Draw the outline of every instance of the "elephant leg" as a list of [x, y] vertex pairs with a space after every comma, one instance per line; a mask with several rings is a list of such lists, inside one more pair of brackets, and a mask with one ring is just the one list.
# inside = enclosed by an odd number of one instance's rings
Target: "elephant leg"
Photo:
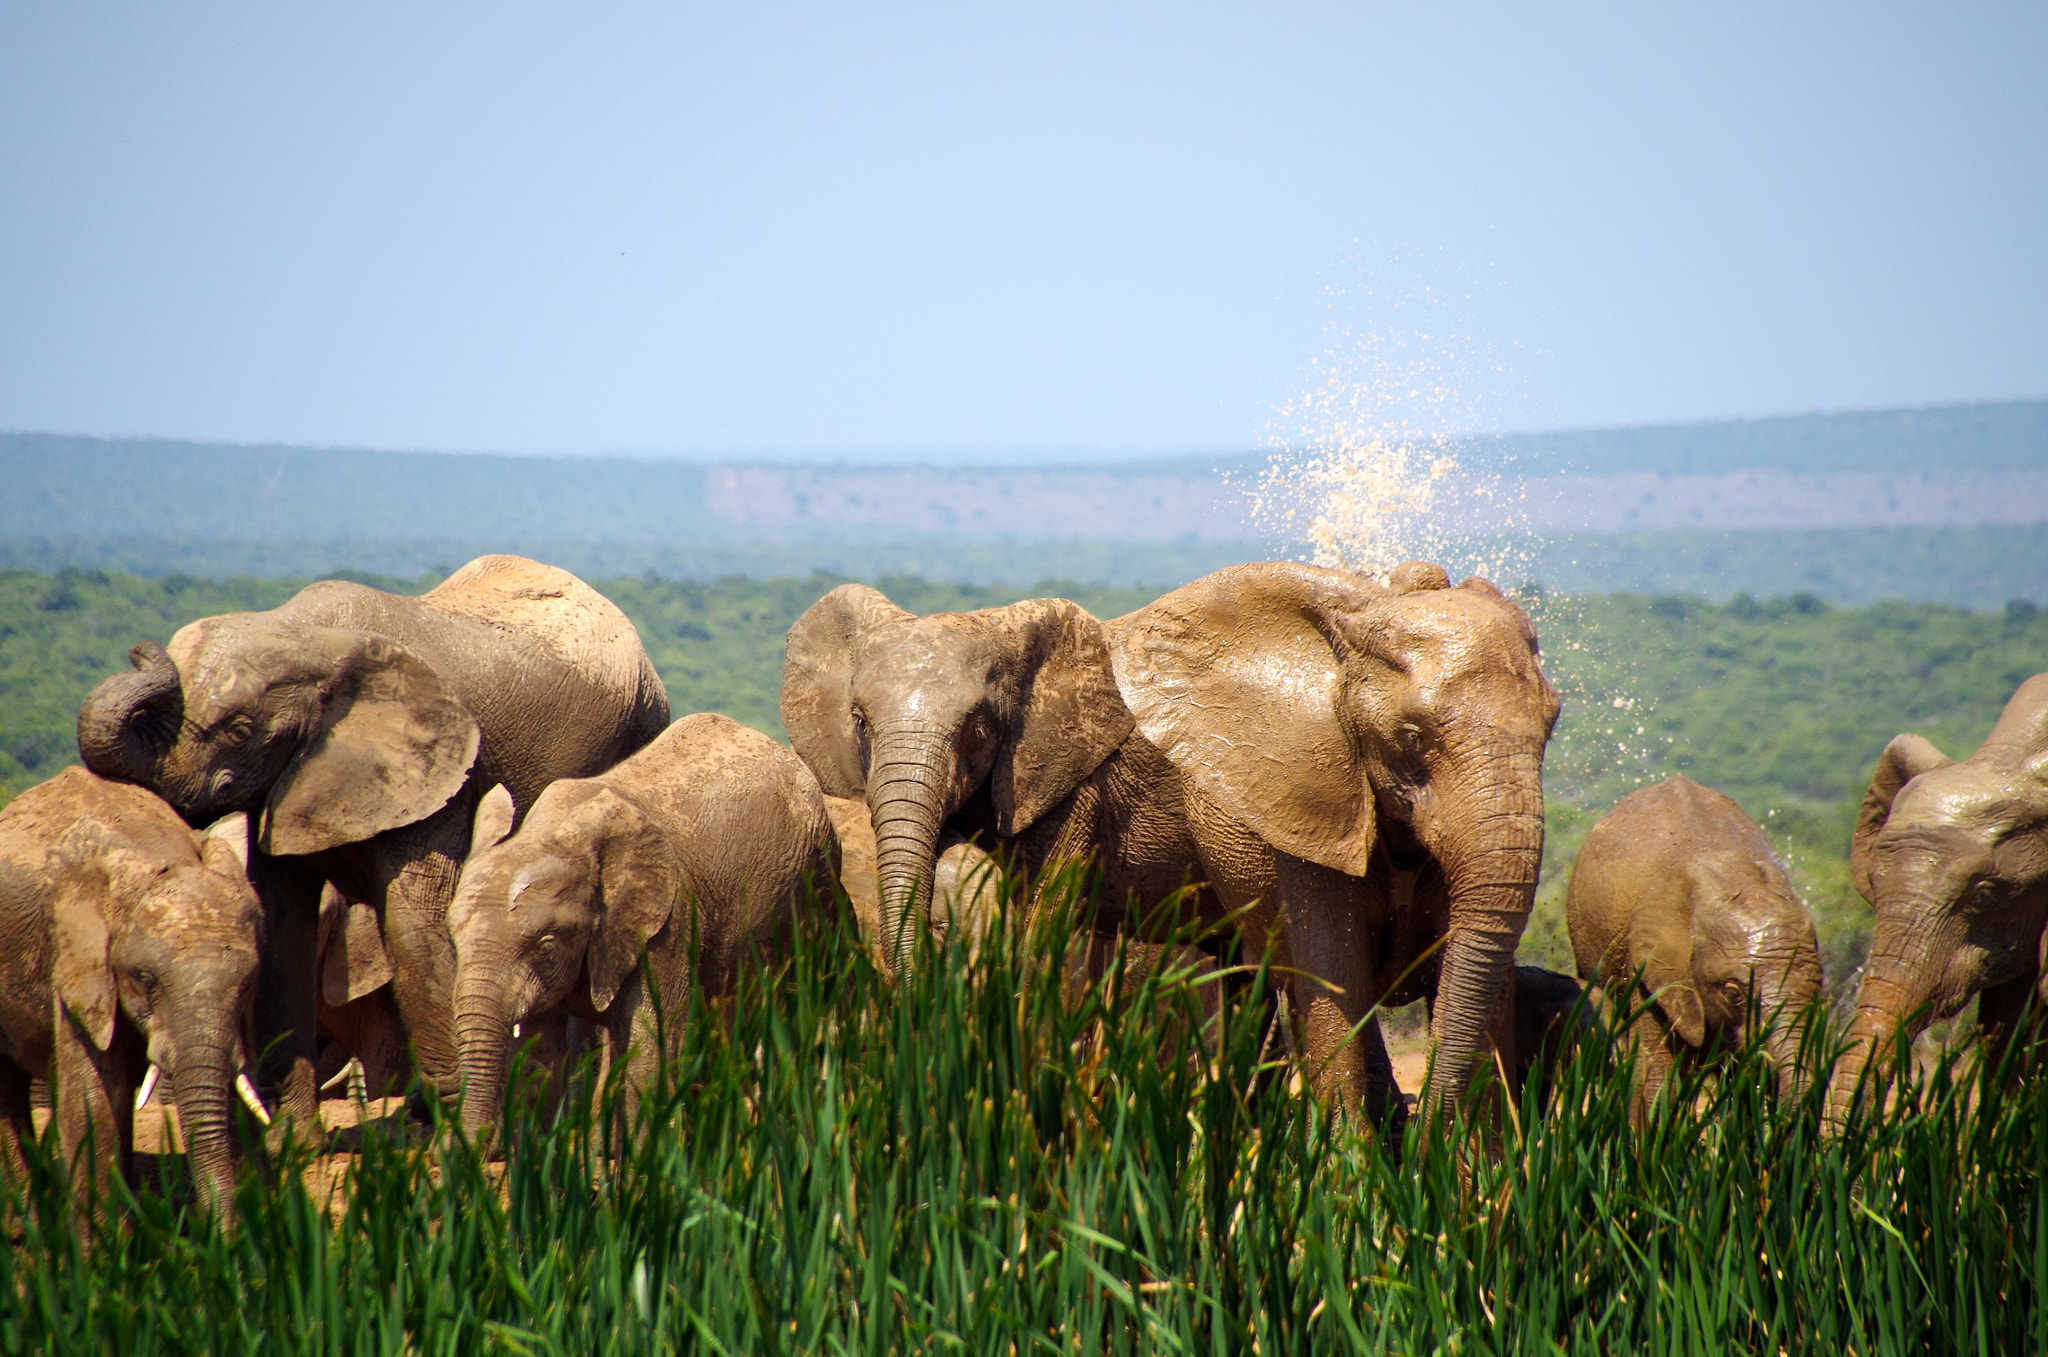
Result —
[[445, 922], [467, 846], [470, 799], [465, 794], [426, 820], [380, 835], [364, 867], [361, 897], [377, 905], [393, 972], [391, 990], [413, 1046], [416, 1066], [423, 1081], [441, 1092], [453, 1093], [459, 1081], [457, 1043], [453, 1023], [454, 947]]
[[1674, 1064], [1668, 1031], [1662, 1019], [1647, 1007], [1633, 1018], [1630, 1031], [1637, 1055], [1637, 1080], [1631, 1110], [1631, 1122], [1641, 1125], [1667, 1084]]
[[53, 1114], [58, 1124], [61, 1153], [81, 1197], [87, 1192], [88, 1175], [81, 1175], [81, 1158], [89, 1154], [90, 1181], [100, 1190], [93, 1195], [102, 1200], [113, 1172], [127, 1178], [131, 1167], [135, 1083], [134, 1072], [147, 1063], [138, 1038], [123, 1024], [117, 1023], [111, 1050], [99, 1050], [68, 1010], [60, 1010], [55, 1035], [51, 1074]]
[[0, 1056], [0, 1173], [18, 1181], [27, 1168], [22, 1145], [34, 1139], [30, 1091], [31, 1077], [11, 1060]]
[[2029, 1019], [2028, 1008], [2034, 999], [2038, 976], [2030, 973], [2010, 981], [1988, 987], [1979, 993], [1978, 1024], [1985, 1043], [1985, 1058], [1995, 1070], [2015, 1042], [2024, 1038], [2025, 1046], [2020, 1053], [2021, 1069], [2033, 1056], [2038, 1034], [2033, 1030], [2039, 1025]]
[[266, 938], [260, 962], [256, 1003], [257, 1038], [263, 1079], [276, 1093], [270, 1148], [277, 1149], [287, 1126], [295, 1124], [310, 1134], [318, 1130], [318, 952], [319, 908], [325, 875], [304, 859], [256, 855], [250, 866], [266, 917]]
[[[1359, 915], [1358, 882], [1342, 873], [1282, 853], [1276, 854], [1278, 894], [1287, 949], [1297, 973], [1291, 985], [1300, 1048], [1315, 1089], [1326, 1101], [1364, 1111], [1377, 1125], [1384, 1122], [1391, 1099], [1397, 1095], [1376, 1023], [1366, 1021], [1379, 999], [1369, 945]], [[1370, 1051], [1377, 1044], [1380, 1060], [1373, 1060]]]
[[613, 1151], [623, 1155], [631, 1137], [637, 1132], [643, 1098], [652, 1087], [661, 1062], [663, 1037], [685, 1018], [682, 1013], [656, 1013], [656, 1005], [650, 1001], [644, 968], [636, 968], [619, 990], [604, 1017], [606, 1052], [603, 1075], [597, 1090], [600, 1097], [617, 1081]]

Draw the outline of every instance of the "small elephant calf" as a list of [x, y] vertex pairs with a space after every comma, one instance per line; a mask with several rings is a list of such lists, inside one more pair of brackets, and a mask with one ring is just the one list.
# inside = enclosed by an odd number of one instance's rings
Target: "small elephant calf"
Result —
[[633, 757], [594, 777], [557, 780], [541, 793], [515, 833], [511, 797], [495, 788], [479, 804], [473, 843], [448, 916], [456, 954], [455, 1020], [463, 1073], [465, 1129], [488, 1139], [501, 1112], [508, 1054], [515, 1026], [576, 1016], [593, 1021], [605, 1041], [608, 1061], [626, 1060], [631, 1090], [644, 1089], [658, 1062], [656, 1007], [677, 1017], [687, 1010], [692, 985], [713, 997], [731, 992], [743, 964], [785, 951], [802, 909], [829, 906], [839, 863], [836, 839], [816, 780], [794, 754], [768, 737], [715, 714], [685, 716]]
[[1822, 984], [1814, 927], [1758, 827], [1726, 796], [1676, 776], [1627, 796], [1589, 832], [1575, 862], [1567, 896], [1568, 928], [1580, 977], [1616, 998], [1636, 974], [1653, 1004], [1635, 1022], [1641, 1052], [1636, 1109], [1639, 1118], [1660, 1091], [1676, 1057], [1740, 1044], [1752, 1006], [1769, 1027], [1765, 1043], [1785, 1095], [1797, 1093], [1799, 1079], [1795, 1022]]
[[240, 812], [197, 834], [155, 793], [72, 768], [21, 794], [0, 811], [0, 1156], [21, 1164], [19, 1142], [32, 1135], [29, 1082], [39, 1076], [50, 1082], [63, 1155], [72, 1162], [89, 1135], [95, 1139], [101, 1168], [129, 1165], [137, 1087], [152, 1064], [168, 1072], [195, 1181], [209, 1206], [231, 1200], [235, 1163], [232, 1109], [237, 1097], [265, 1116], [248, 1075], [262, 913], [247, 874], [248, 824]]

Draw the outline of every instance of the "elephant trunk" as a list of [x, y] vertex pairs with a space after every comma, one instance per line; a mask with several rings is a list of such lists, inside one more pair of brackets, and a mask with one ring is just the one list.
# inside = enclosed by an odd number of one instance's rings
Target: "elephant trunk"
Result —
[[233, 1201], [236, 1156], [232, 1120], [235, 1080], [242, 1070], [237, 1043], [218, 1018], [177, 1021], [173, 1024], [175, 1063], [172, 1073], [180, 1129], [200, 1202], [209, 1210], [224, 1211]]
[[1829, 1129], [1839, 1130], [1846, 1121], [1856, 1098], [1858, 1087], [1872, 1060], [1881, 1057], [1902, 1032], [1909, 1037], [1916, 1035], [1928, 1016], [1926, 1006], [1934, 991], [1936, 972], [1931, 945], [1910, 938], [1906, 929], [1880, 925], [1859, 991], [1856, 1013], [1849, 1030], [1847, 1048], [1831, 1079], [1826, 1118]]
[[485, 977], [464, 973], [458, 983], [455, 1005], [455, 1022], [462, 1093], [462, 1126], [477, 1144], [487, 1146], [495, 1135], [501, 1117], [513, 1020], [509, 1015], [502, 988]]
[[1805, 1045], [1809, 1010], [1822, 985], [1817, 961], [1802, 959], [1777, 979], [1760, 981], [1754, 1010], [1764, 1027], [1763, 1050], [1775, 1070], [1780, 1101], [1789, 1106], [1804, 1093], [1806, 1086]]
[[135, 672], [110, 676], [95, 686], [81, 705], [77, 721], [77, 742], [83, 761], [91, 771], [114, 780], [147, 784], [173, 743], [182, 717], [183, 701], [178, 670], [166, 652], [154, 643], [144, 642], [132, 647], [129, 656]]
[[1543, 827], [1539, 756], [1500, 758], [1468, 795], [1451, 799], [1460, 809], [1437, 822], [1457, 826], [1457, 841], [1431, 845], [1445, 869], [1449, 891], [1448, 936], [1441, 956], [1437, 992], [1433, 1007], [1431, 1101], [1436, 1106], [1455, 1105], [1467, 1088], [1499, 1005], [1512, 980], [1515, 952], [1533, 902], [1541, 866]]
[[915, 942], [914, 922], [926, 916], [933, 891], [937, 843], [954, 774], [950, 743], [941, 732], [911, 729], [879, 734], [874, 744], [867, 790], [875, 834], [883, 953], [894, 960], [899, 970], [907, 965]]

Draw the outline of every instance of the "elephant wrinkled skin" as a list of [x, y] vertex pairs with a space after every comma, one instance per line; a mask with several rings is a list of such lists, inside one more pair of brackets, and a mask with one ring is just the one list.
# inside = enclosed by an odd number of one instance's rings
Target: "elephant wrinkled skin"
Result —
[[1567, 895], [1567, 921], [1579, 975], [1615, 1001], [1639, 977], [1644, 993], [1626, 998], [1643, 1006], [1634, 1026], [1640, 1061], [1635, 1111], [1638, 1118], [1659, 1093], [1676, 1056], [1742, 1044], [1751, 1011], [1769, 1025], [1764, 1040], [1784, 1095], [1798, 1091], [1797, 1020], [1820, 991], [1821, 973], [1814, 927], [1761, 831], [1731, 799], [1679, 776], [1625, 796], [1588, 834], [1574, 864]]
[[1916, 1035], [1930, 1020], [1954, 1015], [1975, 995], [1992, 1058], [2003, 1055], [2043, 977], [2044, 923], [2048, 923], [2048, 674], [2038, 674], [2021, 683], [1981, 747], [1964, 761], [1951, 760], [1921, 736], [1903, 733], [1891, 741], [1877, 762], [1851, 843], [1851, 879], [1875, 912], [1871, 950], [1850, 1032], [1850, 1047], [1830, 1086], [1829, 1113], [1835, 1123], [1846, 1115], [1868, 1063], [1900, 1035]]
[[428, 1081], [446, 1086], [457, 1073], [450, 1004], [453, 959], [444, 921], [480, 792], [503, 783], [523, 809], [553, 780], [599, 772], [659, 734], [668, 721], [665, 695], [630, 623], [613, 605], [569, 573], [510, 555], [473, 560], [423, 597], [409, 598], [338, 580], [313, 584], [274, 611], [206, 617], [178, 631], [167, 650], [145, 643], [131, 652], [137, 671], [106, 679], [89, 695], [78, 716], [79, 745], [88, 768], [156, 791], [194, 823], [235, 810], [259, 817], [254, 874], [270, 923], [258, 1000], [262, 1038], [278, 1037], [283, 1111], [310, 1126], [315, 1102], [317, 928], [323, 882], [375, 910], [393, 969], [392, 994]]
[[570, 1015], [590, 1020], [603, 1035], [606, 1062], [625, 1061], [632, 1092], [644, 1088], [660, 1056], [658, 1013], [667, 1015], [669, 1042], [677, 1037], [694, 988], [709, 998], [731, 993], [743, 967], [785, 952], [804, 908], [831, 905], [839, 854], [823, 798], [811, 773], [784, 746], [723, 716], [699, 713], [680, 720], [641, 752], [596, 777], [559, 780], [543, 792], [515, 833], [510, 798], [502, 787], [485, 795], [449, 919], [456, 956], [455, 1010], [463, 1077], [465, 1129], [488, 1139], [500, 1116], [513, 1027]]
[[1033, 880], [1058, 863], [1091, 860], [1102, 872], [1101, 910], [1091, 926], [1110, 933], [1125, 925], [1125, 910], [1155, 904], [1199, 876], [1197, 853], [1182, 811], [1179, 775], [1140, 735], [1117, 689], [1102, 623], [1068, 599], [1033, 599], [994, 609], [916, 617], [864, 585], [843, 585], [825, 595], [789, 631], [780, 708], [794, 746], [830, 797], [865, 801], [872, 818], [882, 956], [896, 967], [907, 962], [917, 923], [929, 923], [942, 849], [968, 839]]
[[1540, 668], [1535, 631], [1523, 612], [1483, 579], [1451, 588], [1441, 568], [1414, 562], [1395, 568], [1387, 585], [1348, 571], [1269, 561], [1217, 571], [1110, 625], [1115, 676], [1142, 735], [1186, 778], [1186, 809], [1210, 883], [1231, 910], [1259, 901], [1277, 903], [1282, 960], [1293, 968], [1292, 1005], [1301, 1050], [1323, 1096], [1361, 1105], [1375, 1120], [1391, 1113], [1397, 1093], [1372, 1008], [1430, 998], [1434, 1100], [1458, 1099], [1481, 1058], [1512, 1043], [1514, 953], [1534, 897], [1543, 842], [1541, 760], [1560, 702]]
[[262, 910], [246, 874], [247, 818], [234, 813], [198, 834], [155, 794], [72, 768], [18, 796], [0, 812], [0, 1143], [0, 1153], [20, 1167], [19, 1141], [31, 1135], [29, 1082], [38, 1076], [49, 1080], [64, 1157], [73, 1162], [88, 1135], [95, 1140], [100, 1168], [129, 1165], [136, 1089], [151, 1062], [166, 1072], [175, 1093], [185, 1145], [202, 1201], [214, 1207], [232, 1200], [235, 1156], [232, 1108], [249, 1065]]

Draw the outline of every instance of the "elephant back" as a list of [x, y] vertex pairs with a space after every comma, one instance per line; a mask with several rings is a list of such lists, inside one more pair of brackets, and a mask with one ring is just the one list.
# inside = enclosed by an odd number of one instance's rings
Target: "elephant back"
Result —
[[511, 633], [537, 645], [573, 671], [584, 675], [606, 691], [634, 693], [643, 716], [637, 748], [668, 726], [668, 706], [664, 688], [631, 621], [611, 601], [570, 572], [514, 555], [495, 554], [480, 557], [461, 567], [420, 600], [440, 611]]

